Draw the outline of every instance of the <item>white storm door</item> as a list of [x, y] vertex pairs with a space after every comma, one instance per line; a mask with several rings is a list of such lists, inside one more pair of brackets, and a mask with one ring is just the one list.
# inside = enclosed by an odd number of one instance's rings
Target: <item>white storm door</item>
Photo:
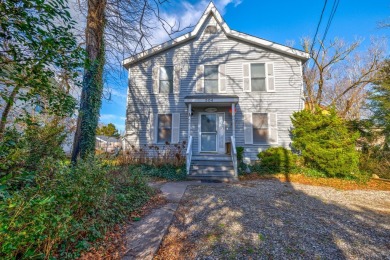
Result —
[[213, 113], [203, 113], [201, 114], [200, 115], [200, 134], [199, 132], [200, 140], [200, 151], [203, 152], [217, 152], [217, 129], [218, 131], [217, 122], [217, 114]]
[[224, 154], [225, 152], [225, 114], [223, 113], [218, 113], [217, 116], [217, 126], [218, 130], [217, 137], [218, 141], [217, 148], [218, 153]]

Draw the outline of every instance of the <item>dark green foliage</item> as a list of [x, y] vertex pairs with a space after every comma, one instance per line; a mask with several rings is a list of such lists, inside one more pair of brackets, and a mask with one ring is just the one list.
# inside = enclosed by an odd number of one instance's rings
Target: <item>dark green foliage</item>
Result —
[[289, 150], [285, 148], [281, 147], [272, 147], [258, 154], [259, 162], [252, 166], [253, 170], [259, 173], [271, 174], [280, 173], [291, 173], [296, 171], [297, 165], [298, 157]]
[[357, 176], [358, 172], [359, 155], [356, 149], [356, 143], [359, 133], [349, 131], [344, 121], [337, 115], [335, 110], [325, 111], [317, 108], [315, 112], [304, 110], [293, 114], [292, 120], [294, 127], [292, 131], [293, 139], [293, 147], [301, 152], [301, 154], [304, 159], [305, 166], [323, 172], [328, 176], [333, 177], [340, 177]]
[[120, 136], [120, 135], [114, 124], [110, 123], [108, 125], [104, 125], [100, 127], [98, 127], [96, 132], [98, 136], [99, 135], [102, 135], [110, 137], [114, 137], [119, 138]]
[[243, 160], [244, 151], [244, 147], [236, 147], [237, 155], [237, 160], [240, 162], [244, 161]]
[[142, 165], [135, 165], [129, 166], [130, 171], [134, 171], [134, 170], [145, 176], [161, 178], [168, 180], [176, 181], [181, 180], [185, 180], [187, 176], [186, 174], [186, 170], [185, 165], [178, 167], [173, 165], [167, 164], [159, 166], [157, 166], [144, 164]]
[[76, 167], [69, 167], [57, 161], [48, 159], [41, 163], [36, 178], [36, 185], [28, 187], [13, 193], [12, 196], [2, 201], [0, 205], [0, 239], [1, 251], [0, 255], [1, 259], [24, 258], [49, 258], [54, 252], [59, 252], [60, 258], [75, 258], [79, 256], [79, 252], [86, 249], [96, 240], [103, 237], [104, 233], [116, 223], [121, 222], [128, 218], [130, 213], [145, 203], [152, 193], [141, 176], [119, 169], [114, 171], [97, 160], [90, 158], [84, 161], [79, 161]]
[[[2, 114], [0, 125], [0, 135], [3, 133], [8, 114], [14, 104], [18, 100], [27, 102], [33, 105], [44, 106], [45, 112], [61, 116], [67, 116], [74, 112], [76, 101], [69, 93], [70, 84], [77, 84], [78, 69], [83, 63], [84, 52], [78, 45], [75, 37], [72, 32], [74, 23], [71, 19], [66, 1], [62, 0], [51, 1], [31, 0], [18, 0], [14, 1], [0, 1], [0, 43], [0, 86], [0, 96], [6, 104]], [[59, 76], [61, 80], [54, 81], [55, 76]]]
[[382, 148], [385, 149], [390, 150], [390, 60], [386, 60], [380, 72], [379, 73], [380, 79], [373, 87], [371, 92], [369, 96], [369, 108], [373, 113], [370, 119], [375, 127], [377, 131], [383, 135], [385, 139], [383, 143], [384, 147]]
[[34, 177], [42, 162], [49, 158], [57, 160], [61, 160], [66, 157], [61, 147], [65, 139], [66, 135], [64, 131], [64, 126], [60, 124], [58, 120], [55, 119], [44, 126], [41, 122], [30, 122], [26, 127], [25, 132], [21, 133], [12, 128], [7, 130], [4, 135], [4, 140], [0, 144], [0, 185], [2, 185], [2, 190], [12, 191], [34, 183]]

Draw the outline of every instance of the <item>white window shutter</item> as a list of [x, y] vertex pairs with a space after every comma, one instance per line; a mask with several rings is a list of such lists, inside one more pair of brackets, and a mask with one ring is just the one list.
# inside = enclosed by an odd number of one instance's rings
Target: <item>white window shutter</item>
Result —
[[180, 113], [173, 113], [172, 116], [172, 131], [171, 142], [172, 144], [176, 144], [179, 143], [180, 137]]
[[244, 138], [245, 144], [253, 144], [253, 130], [252, 117], [252, 113], [244, 113]]
[[226, 75], [226, 64], [220, 64], [219, 67], [219, 92], [221, 93], [225, 93], [226, 91], [227, 78]]
[[251, 92], [251, 82], [250, 63], [244, 63], [243, 66], [243, 91], [246, 92]]
[[204, 66], [202, 65], [198, 65], [196, 71], [196, 92], [199, 93], [204, 93]]
[[181, 67], [180, 65], [176, 65], [175, 67], [174, 65], [173, 80], [173, 92], [175, 93], [179, 93], [180, 91], [181, 75]]
[[152, 144], [156, 143], [157, 129], [158, 125], [157, 124], [158, 116], [151, 113], [149, 116], [149, 142]]
[[153, 89], [153, 93], [157, 94], [158, 92], [159, 94], [159, 73], [160, 67], [158, 66], [154, 66], [152, 70]]
[[267, 63], [267, 88], [268, 92], [274, 92], [275, 90], [275, 85], [274, 68], [274, 64], [272, 63]]
[[269, 133], [269, 143], [276, 144], [274, 143], [278, 143], [278, 136], [277, 119], [277, 114], [275, 113], [268, 113], [268, 117]]

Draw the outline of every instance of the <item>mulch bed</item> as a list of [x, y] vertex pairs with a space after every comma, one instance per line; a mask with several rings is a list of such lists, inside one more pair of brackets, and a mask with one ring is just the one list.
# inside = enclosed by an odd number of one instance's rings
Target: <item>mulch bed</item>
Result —
[[238, 177], [242, 181], [258, 180], [271, 179], [276, 179], [283, 182], [291, 182], [305, 184], [309, 185], [318, 186], [330, 187], [341, 190], [377, 190], [390, 191], [390, 182], [380, 180], [372, 179], [365, 183], [358, 182], [353, 180], [348, 180], [336, 178], [322, 178], [308, 177], [304, 175], [300, 174], [284, 175], [285, 174], [269, 175], [261, 175], [254, 173], [244, 175]]

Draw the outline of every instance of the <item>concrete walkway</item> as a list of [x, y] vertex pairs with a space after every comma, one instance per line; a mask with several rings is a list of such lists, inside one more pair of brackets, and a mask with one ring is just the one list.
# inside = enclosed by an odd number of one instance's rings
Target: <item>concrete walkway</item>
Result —
[[160, 208], [154, 210], [147, 216], [141, 220], [132, 224], [128, 229], [126, 234], [127, 246], [126, 244], [127, 251], [123, 258], [124, 260], [135, 259], [143, 259], [148, 260], [153, 258], [159, 247], [173, 219], [174, 214], [185, 191], [188, 185], [200, 184], [200, 181], [188, 181], [184, 182], [169, 182], [162, 185], [161, 190], [163, 194], [167, 199], [168, 203]]

